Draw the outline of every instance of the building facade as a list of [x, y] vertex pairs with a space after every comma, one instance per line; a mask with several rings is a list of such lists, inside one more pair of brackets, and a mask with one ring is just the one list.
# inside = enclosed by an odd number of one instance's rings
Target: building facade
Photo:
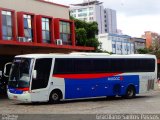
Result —
[[116, 11], [114, 10], [108, 9], [104, 9], [103, 4], [102, 2], [95, 0], [89, 0], [91, 1], [87, 0], [89, 1], [84, 1], [83, 3], [77, 4], [73, 4], [70, 8], [70, 15], [78, 19], [83, 20], [88, 22], [92, 22], [95, 21], [99, 24], [98, 25], [99, 34], [108, 33], [106, 32], [111, 33], [116, 33], [117, 25], [116, 15]]
[[104, 51], [112, 52], [114, 54], [124, 54], [122, 55], [129, 54], [134, 54], [134, 44], [131, 40], [130, 42], [131, 37], [127, 35], [120, 35], [116, 34], [104, 33], [106, 34], [102, 34], [98, 35], [98, 39], [101, 44], [100, 49], [102, 49]]
[[134, 50], [134, 52], [137, 54], [138, 53], [138, 49], [144, 49], [146, 46], [146, 39], [141, 38], [137, 38], [133, 37], [135, 38], [131, 38], [131, 40], [134, 44], [135, 49], [134, 47], [135, 52]]
[[105, 32], [107, 33], [111, 33], [116, 34], [117, 32], [117, 22], [116, 11], [108, 8], [105, 8], [104, 11], [104, 18], [105, 22], [104, 20], [105, 26]]
[[47, 1], [41, 0], [0, 0], [0, 94], [6, 92], [6, 85], [8, 78], [5, 77], [3, 73], [5, 64], [9, 62], [12, 62], [15, 55], [23, 54], [38, 53], [68, 53], [74, 51], [91, 51], [95, 49], [92, 47], [76, 46], [75, 33], [74, 21], [69, 19], [69, 7], [64, 5], [53, 3]]
[[146, 31], [144, 35], [142, 35], [142, 38], [146, 39], [146, 46], [147, 48], [154, 47], [156, 46], [154, 45], [160, 44], [160, 35], [157, 33], [149, 31]]
[[[12, 1], [8, 0], [1, 0], [0, 3], [0, 45], [4, 45], [0, 49], [0, 54], [8, 55], [12, 55], [28, 53], [36, 53], [41, 52], [39, 53], [60, 52], [79, 51], [95, 49], [88, 47], [76, 46], [75, 34], [74, 21], [70, 20], [69, 17], [69, 7], [67, 6], [49, 2], [41, 0], [16, 0]], [[9, 45], [12, 47], [7, 47], [7, 45]], [[17, 46], [24, 46], [18, 48]], [[14, 51], [11, 50], [14, 48]]]

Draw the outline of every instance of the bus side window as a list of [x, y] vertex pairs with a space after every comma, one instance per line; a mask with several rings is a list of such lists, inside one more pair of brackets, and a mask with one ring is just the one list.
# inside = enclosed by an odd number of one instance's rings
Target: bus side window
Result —
[[43, 59], [37, 59], [36, 61], [34, 70], [38, 71], [37, 72], [37, 76], [35, 80], [34, 78], [32, 81], [32, 90], [35, 89], [37, 89], [46, 88], [48, 84], [50, 73], [51, 68], [52, 60], [51, 58], [45, 58]]

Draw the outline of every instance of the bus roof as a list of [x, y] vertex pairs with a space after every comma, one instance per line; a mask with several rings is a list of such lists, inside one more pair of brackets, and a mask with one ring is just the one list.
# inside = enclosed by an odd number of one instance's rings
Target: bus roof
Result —
[[80, 53], [76, 52], [77, 53], [63, 54], [59, 53], [49, 54], [33, 54], [17, 55], [16, 57], [31, 58], [74, 58], [72, 57], [77, 58], [83, 58], [81, 57], [86, 58], [155, 58], [156, 60], [156, 56], [155, 55], [145, 54], [137, 54], [121, 55], [113, 54], [111, 55], [107, 53], [83, 53], [85, 52]]

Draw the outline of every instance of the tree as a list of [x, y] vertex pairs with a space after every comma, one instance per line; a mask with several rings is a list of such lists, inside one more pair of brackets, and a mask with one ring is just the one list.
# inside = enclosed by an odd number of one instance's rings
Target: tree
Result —
[[138, 53], [141, 54], [152, 54], [156, 55], [157, 58], [160, 58], [160, 40], [158, 38], [154, 38], [156, 39], [153, 39], [153, 43], [152, 44], [149, 48], [139, 49], [138, 48]]
[[77, 43], [78, 45], [82, 45], [86, 46], [87, 37], [87, 33], [85, 29], [83, 28], [79, 28], [77, 29], [76, 30], [76, 37]]
[[97, 22], [89, 22], [87, 25], [86, 30], [87, 28], [87, 38], [95, 38], [95, 35], [99, 34], [98, 33], [98, 26]]
[[76, 45], [85, 46], [94, 47], [96, 52], [98, 48], [98, 47], [100, 44], [97, 38], [96, 37], [97, 33], [98, 35], [98, 26], [97, 22], [88, 22], [76, 19], [74, 17], [70, 17], [70, 19], [75, 21], [75, 25], [76, 37]]
[[149, 48], [145, 48], [143, 49], [139, 49], [137, 50], [139, 54], [145, 54], [153, 52], [151, 51], [153, 50]]
[[97, 38], [89, 38], [91, 39], [87, 39], [86, 43], [86, 47], [87, 46], [95, 47], [97, 51], [99, 44], [99, 40], [98, 42]]

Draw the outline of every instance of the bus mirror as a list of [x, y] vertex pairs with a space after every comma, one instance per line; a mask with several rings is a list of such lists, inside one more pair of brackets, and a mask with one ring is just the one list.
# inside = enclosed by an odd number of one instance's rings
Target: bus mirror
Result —
[[38, 78], [37, 77], [37, 70], [33, 70], [32, 77], [34, 79]]
[[10, 62], [8, 63], [6, 63], [4, 67], [4, 71], [3, 75], [6, 77], [9, 77], [9, 73], [12, 63]]

